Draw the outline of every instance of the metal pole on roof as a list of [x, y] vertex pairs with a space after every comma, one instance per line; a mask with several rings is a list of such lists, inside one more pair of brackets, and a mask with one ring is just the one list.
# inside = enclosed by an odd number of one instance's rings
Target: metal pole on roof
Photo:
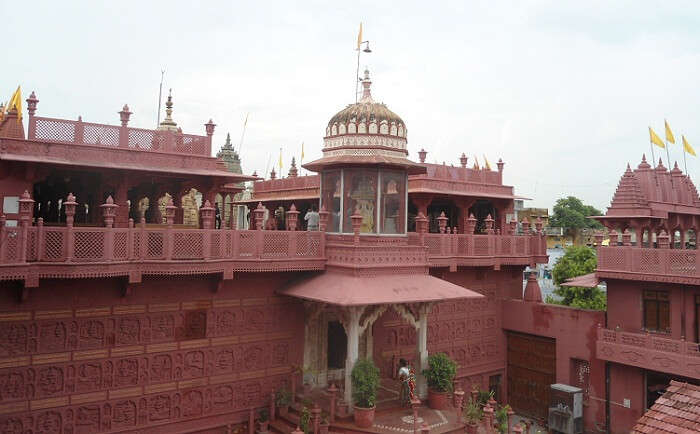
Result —
[[158, 107], [157, 116], [157, 121], [156, 128], [159, 126], [160, 122], [161, 107], [162, 97], [162, 87], [164, 75], [165, 70], [161, 70], [161, 79], [159, 87]]

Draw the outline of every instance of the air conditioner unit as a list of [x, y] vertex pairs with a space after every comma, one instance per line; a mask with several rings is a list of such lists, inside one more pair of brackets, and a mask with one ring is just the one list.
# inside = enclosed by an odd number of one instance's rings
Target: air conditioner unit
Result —
[[553, 432], [572, 434], [578, 434], [583, 433], [583, 390], [579, 388], [563, 384], [551, 384], [551, 394], [548, 416], [549, 429]]

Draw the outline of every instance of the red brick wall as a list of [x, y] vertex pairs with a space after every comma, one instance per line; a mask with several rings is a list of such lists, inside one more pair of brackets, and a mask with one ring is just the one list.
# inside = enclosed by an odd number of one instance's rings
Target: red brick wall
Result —
[[[191, 425], [193, 429], [247, 419], [247, 408], [267, 405], [271, 390], [289, 378], [290, 365], [301, 365], [303, 342], [303, 309], [295, 301], [274, 296], [273, 290], [291, 277], [288, 273], [266, 274], [239, 274], [215, 294], [216, 281], [202, 276], [161, 279], [147, 279], [126, 298], [120, 297], [120, 285], [116, 279], [97, 279], [42, 281], [40, 288], [32, 289], [28, 301], [21, 304], [16, 303], [16, 289], [6, 282], [0, 290], [0, 426], [3, 432], [85, 433], [118, 431], [131, 428], [155, 430], [155, 426], [204, 418], [201, 423]], [[165, 432], [177, 429], [164, 427]]]

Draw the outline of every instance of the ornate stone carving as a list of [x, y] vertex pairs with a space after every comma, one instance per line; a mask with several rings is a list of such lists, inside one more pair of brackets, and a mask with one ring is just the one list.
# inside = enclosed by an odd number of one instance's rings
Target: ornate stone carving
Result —
[[121, 427], [133, 426], [136, 425], [136, 403], [132, 401], [120, 401], [114, 404], [114, 413], [112, 421], [113, 425], [118, 428]]
[[163, 394], [151, 397], [148, 402], [148, 419], [151, 421], [157, 421], [166, 420], [171, 418], [171, 400], [170, 396]]
[[39, 337], [39, 348], [41, 352], [53, 352], [64, 351], [66, 346], [66, 328], [64, 323], [60, 322], [50, 322], [42, 324], [41, 323]]
[[168, 341], [174, 339], [175, 325], [175, 320], [173, 315], [169, 314], [163, 314], [152, 317], [151, 324], [151, 341], [155, 342]]
[[161, 354], [153, 357], [150, 362], [150, 382], [163, 382], [168, 381], [172, 379], [172, 356], [168, 354]]
[[116, 362], [115, 382], [115, 386], [119, 387], [126, 386], [133, 386], [138, 384], [138, 359], [121, 359]]
[[41, 368], [38, 372], [38, 385], [39, 389], [43, 395], [51, 395], [62, 392], [64, 389], [64, 372], [63, 368], [52, 366]]
[[85, 392], [95, 390], [99, 390], [102, 386], [102, 365], [98, 362], [88, 362], [80, 365], [77, 370], [77, 383], [76, 387], [79, 392]]
[[138, 318], [126, 317], [119, 319], [117, 327], [115, 331], [115, 340], [117, 345], [130, 345], [137, 344], [140, 339], [140, 322]]
[[80, 325], [79, 340], [79, 348], [84, 349], [100, 348], [104, 345], [105, 329], [103, 322], [98, 320], [89, 320], [84, 322]]
[[78, 408], [76, 413], [75, 428], [76, 434], [84, 433], [85, 434], [92, 433], [100, 431], [100, 407], [97, 405], [92, 405], [88, 406], [83, 406]]
[[201, 351], [192, 351], [187, 353], [184, 355], [183, 377], [186, 378], [199, 377], [204, 375], [204, 353]]
[[24, 353], [26, 351], [27, 339], [27, 329], [26, 325], [13, 323], [0, 323], [0, 356], [5, 357]]

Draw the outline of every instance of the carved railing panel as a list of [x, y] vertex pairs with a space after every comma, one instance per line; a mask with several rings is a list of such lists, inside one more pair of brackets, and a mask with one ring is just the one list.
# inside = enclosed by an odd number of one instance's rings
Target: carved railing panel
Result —
[[700, 354], [697, 343], [687, 343], [683, 340], [678, 340], [656, 335], [649, 333], [637, 333], [606, 329], [601, 327], [598, 330], [597, 357], [604, 360], [651, 369], [663, 372], [680, 375], [692, 378], [700, 378]]
[[658, 248], [642, 248], [635, 246], [611, 246], [609, 247], [598, 247], [597, 252], [598, 262], [597, 271], [600, 277], [606, 277], [639, 280], [646, 280], [692, 284], [700, 284], [700, 255], [698, 250], [693, 250]]

